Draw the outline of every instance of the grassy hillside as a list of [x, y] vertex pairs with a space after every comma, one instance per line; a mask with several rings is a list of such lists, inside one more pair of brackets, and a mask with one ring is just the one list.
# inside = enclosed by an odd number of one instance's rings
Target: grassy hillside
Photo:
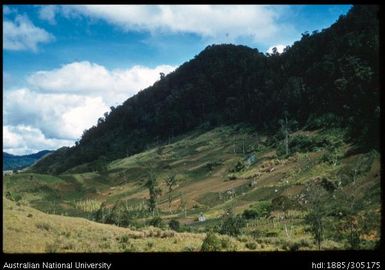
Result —
[[[380, 217], [380, 156], [376, 151], [358, 152], [345, 139], [343, 130], [338, 129], [316, 130], [298, 130], [290, 134], [290, 156], [282, 152], [282, 139], [279, 134], [259, 134], [251, 126], [238, 125], [219, 127], [208, 131], [198, 130], [176, 139], [169, 144], [152, 148], [139, 154], [105, 164], [97, 171], [89, 171], [86, 163], [56, 176], [31, 173], [21, 173], [4, 177], [4, 196], [15, 202], [6, 201], [13, 210], [6, 206], [6, 214], [14, 218], [5, 219], [10, 227], [21, 227], [32, 222], [22, 210], [15, 211], [14, 202], [28, 205], [46, 213], [76, 216], [132, 228], [127, 229], [93, 223], [82, 219], [50, 215], [48, 220], [73, 220], [91, 228], [83, 230], [93, 234], [100, 230], [94, 244], [87, 244], [87, 236], [79, 236], [82, 241], [68, 249], [79, 251], [86, 247], [91, 251], [122, 251], [117, 243], [109, 242], [109, 247], [101, 247], [103, 240], [98, 238], [108, 237], [109, 241], [123, 232], [143, 230], [151, 224], [156, 226], [164, 233], [170, 229], [169, 221], [175, 220], [181, 224], [178, 229], [196, 240], [179, 240], [183, 243], [190, 241], [192, 250], [199, 250], [206, 232], [220, 232], [228, 211], [245, 220], [237, 234], [228, 233], [236, 243], [237, 250], [247, 249], [246, 244], [251, 248], [266, 250], [317, 249], [305, 218], [310, 209], [311, 191], [321, 188], [325, 193], [322, 204], [335, 210], [347, 200], [347, 194], [363, 204], [350, 216], [358, 223], [364, 212], [372, 215], [371, 227], [359, 233], [360, 248], [373, 248], [379, 239]], [[325, 226], [329, 228], [322, 243], [322, 249], [336, 248], [341, 249], [349, 248], [348, 238], [339, 239], [334, 236], [337, 231], [345, 232], [344, 227], [332, 228], [326, 222], [334, 218], [331, 214], [325, 217]], [[150, 176], [154, 176], [162, 192], [157, 201], [156, 219], [147, 209], [149, 193], [145, 183]], [[36, 240], [43, 231], [47, 236], [46, 244], [54, 239], [62, 237], [65, 230], [70, 231], [79, 227], [71, 222], [65, 228], [45, 231], [37, 228], [27, 233]], [[183, 250], [188, 244], [167, 246], [162, 239], [149, 239], [154, 242], [152, 250]], [[19, 251], [21, 247], [11, 247], [10, 239], [19, 239], [21, 245], [23, 233], [17, 233], [6, 227], [8, 238], [4, 240], [8, 251]], [[174, 175], [178, 185], [169, 193], [164, 180]], [[268, 204], [268, 214], [258, 216], [259, 210]], [[42, 244], [36, 250], [44, 253], [46, 246]], [[46, 215], [29, 208], [33, 215]], [[199, 215], [205, 215], [206, 221], [198, 222]], [[115, 234], [110, 237], [111, 233], [103, 233], [113, 227]], [[148, 239], [143, 240], [143, 249]], [[70, 239], [77, 239], [73, 234]], [[58, 246], [59, 251], [65, 250]]]
[[116, 226], [97, 223], [81, 218], [77, 218], [46, 214], [30, 207], [24, 206], [3, 198], [4, 208], [4, 244], [3, 251], [6, 253], [29, 253], [74, 252], [115, 252], [164, 251], [183, 251], [184, 249], [199, 250], [204, 236], [203, 234], [179, 233], [170, 230], [166, 231], [152, 227], [141, 230], [133, 230]]

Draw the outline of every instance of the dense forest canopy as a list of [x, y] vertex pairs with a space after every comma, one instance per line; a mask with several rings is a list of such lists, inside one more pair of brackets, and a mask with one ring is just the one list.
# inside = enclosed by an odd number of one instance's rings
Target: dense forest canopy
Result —
[[357, 5], [330, 27], [319, 32], [303, 33], [302, 38], [280, 54], [276, 52], [266, 55], [257, 50], [245, 46], [226, 44], [209, 46], [193, 59], [185, 63], [173, 72], [163, 77], [152, 86], [145, 89], [115, 108], [98, 120], [98, 124], [85, 131], [77, 144], [70, 148], [62, 148], [44, 159], [34, 166], [34, 170], [41, 172], [60, 173], [77, 165], [89, 162], [95, 163], [120, 158], [140, 152], [150, 145], [167, 142], [171, 138], [201, 126], [210, 127], [226, 124], [245, 122], [254, 125], [257, 129], [274, 131], [279, 128], [279, 121], [286, 114], [288, 118], [297, 122], [299, 127], [318, 128], [336, 126], [348, 129], [352, 142], [367, 147], [378, 147], [380, 107], [379, 100], [379, 30], [378, 7]]

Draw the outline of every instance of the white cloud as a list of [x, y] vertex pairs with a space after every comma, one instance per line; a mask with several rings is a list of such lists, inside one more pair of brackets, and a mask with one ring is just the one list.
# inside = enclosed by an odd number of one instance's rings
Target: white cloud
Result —
[[273, 48], [276, 48], [278, 53], [283, 53], [284, 50], [287, 46], [286, 45], [278, 44], [277, 45], [271, 46], [266, 52], [270, 54], [274, 53], [273, 52]]
[[140, 90], [151, 85], [160, 78], [159, 72], [162, 72], [166, 74], [174, 70], [175, 66], [161, 65], [154, 68], [150, 68], [142, 66], [137, 66], [127, 69], [122, 69], [108, 70], [103, 66], [85, 61], [82, 62], [74, 62], [63, 66], [57, 69], [46, 71], [39, 71], [33, 74], [27, 79], [32, 88], [42, 92], [57, 93], [70, 93], [79, 95], [98, 96], [102, 97], [106, 104], [110, 105], [117, 105]]
[[55, 18], [58, 7], [53, 5], [43, 5], [45, 6], [41, 6], [39, 10], [39, 17], [40, 19], [48, 21], [51, 24], [56, 24], [56, 20]]
[[4, 96], [4, 121], [6, 125], [18, 126], [17, 125], [31, 126], [40, 130], [48, 138], [64, 139], [69, 140], [74, 140], [80, 137], [83, 130], [96, 124], [97, 120], [104, 112], [108, 111], [108, 107], [103, 101], [101, 97], [92, 97], [64, 94], [50, 94], [34, 92], [28, 89], [20, 89], [18, 90], [6, 92]]
[[15, 126], [3, 126], [3, 151], [12, 154], [17, 155], [21, 155], [33, 153], [40, 151], [44, 149], [50, 150], [54, 150], [60, 147], [65, 146], [70, 146], [73, 142], [69, 140], [52, 139], [46, 138], [42, 132], [38, 129], [32, 127], [30, 126], [19, 125]]
[[3, 48], [7, 50], [31, 50], [36, 52], [38, 48], [38, 43], [47, 43], [53, 41], [54, 39], [53, 35], [52, 35], [43, 29], [35, 26], [28, 18], [27, 16], [17, 15], [14, 21], [10, 21], [6, 20], [3, 21]]
[[84, 130], [96, 124], [98, 118], [108, 111], [110, 106], [118, 105], [139, 91], [151, 85], [160, 78], [160, 71], [166, 74], [172, 71], [175, 67], [164, 65], [153, 68], [138, 66], [126, 69], [109, 70], [103, 66], [85, 61], [71, 63], [54, 70], [40, 71], [34, 73], [27, 80], [29, 87], [15, 90], [4, 91], [4, 109], [3, 116], [5, 125], [3, 139], [5, 151], [15, 154], [23, 154], [45, 149], [55, 149], [60, 147], [73, 145], [75, 141], [80, 138]]
[[81, 15], [103, 20], [115, 25], [126, 31], [148, 31], [153, 34], [164, 33], [193, 33], [212, 40], [219, 40], [231, 42], [241, 38], [248, 38], [256, 42], [265, 43], [273, 42], [288, 34], [293, 30], [291, 25], [280, 23], [279, 20], [280, 16], [289, 10], [284, 6], [244, 5], [78, 5], [76, 6], [62, 6], [60, 9], [63, 15], [68, 17]]

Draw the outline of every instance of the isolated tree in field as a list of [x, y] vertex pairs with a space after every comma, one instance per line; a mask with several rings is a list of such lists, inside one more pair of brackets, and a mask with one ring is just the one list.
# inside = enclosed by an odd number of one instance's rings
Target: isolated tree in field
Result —
[[149, 196], [148, 203], [149, 211], [152, 212], [153, 217], [154, 216], [157, 203], [157, 199], [161, 194], [161, 190], [157, 185], [156, 177], [155, 177], [153, 172], [149, 171], [151, 172], [148, 172], [148, 179], [145, 185], [148, 188], [149, 192]]
[[284, 119], [281, 119], [279, 122], [281, 126], [281, 131], [283, 132], [284, 136], [285, 154], [288, 155], [289, 153], [289, 133], [288, 116], [288, 112], [286, 111], [284, 111]]
[[354, 250], [361, 247], [364, 236], [367, 235], [373, 234], [379, 226], [380, 222], [380, 218], [379, 213], [374, 210], [365, 210], [364, 204], [362, 198], [357, 198], [357, 195], [341, 190], [337, 197], [337, 205], [334, 206], [336, 214], [338, 218], [336, 222], [337, 226], [336, 235], [337, 238], [342, 239], [346, 241], [347, 248]]
[[181, 197], [180, 210], [181, 208], [183, 212], [185, 217], [187, 217], [187, 202], [183, 193], [182, 192], [180, 199]]
[[318, 246], [319, 251], [321, 248], [321, 244], [324, 239], [325, 220], [327, 215], [326, 207], [326, 203], [328, 198], [327, 193], [322, 187], [318, 186], [314, 186], [308, 194], [308, 212], [305, 218], [305, 222], [309, 225], [308, 230], [312, 235]]
[[168, 194], [169, 210], [171, 213], [171, 205], [172, 201], [171, 192], [172, 192], [174, 188], [177, 184], [176, 176], [174, 175], [170, 176], [169, 176], [165, 179], [164, 180], [168, 189]]
[[292, 208], [294, 203], [293, 202], [292, 200], [285, 196], [282, 195], [277, 197], [272, 200], [272, 208], [283, 212], [283, 216], [282, 217], [284, 221], [285, 232], [287, 237], [290, 238], [290, 235], [287, 228], [287, 223], [288, 211]]

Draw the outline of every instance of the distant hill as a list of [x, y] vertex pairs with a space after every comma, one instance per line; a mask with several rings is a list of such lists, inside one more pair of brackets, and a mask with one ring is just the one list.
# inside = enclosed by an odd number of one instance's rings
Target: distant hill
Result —
[[7, 170], [22, 169], [31, 165], [53, 151], [45, 150], [32, 154], [26, 155], [14, 155], [4, 152], [3, 153], [3, 170]]

